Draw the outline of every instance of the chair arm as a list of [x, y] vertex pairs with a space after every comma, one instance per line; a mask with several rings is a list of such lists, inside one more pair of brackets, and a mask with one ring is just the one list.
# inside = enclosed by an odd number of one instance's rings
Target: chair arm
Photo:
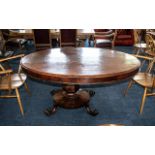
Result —
[[10, 69], [4, 71], [0, 71], [0, 75], [4, 74], [8, 74], [14, 72]]
[[20, 54], [18, 55], [13, 56], [6, 58], [0, 59], [0, 62], [4, 62], [5, 61], [14, 59], [21, 58], [25, 56], [24, 54]]
[[153, 58], [145, 56], [133, 54], [132, 55], [138, 58], [140, 58], [148, 60], [153, 60]]

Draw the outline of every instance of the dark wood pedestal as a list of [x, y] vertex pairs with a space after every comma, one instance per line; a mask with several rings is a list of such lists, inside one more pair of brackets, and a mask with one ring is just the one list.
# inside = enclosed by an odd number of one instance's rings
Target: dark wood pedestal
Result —
[[45, 114], [48, 116], [56, 112], [56, 108], [59, 107], [61, 107], [69, 109], [73, 109], [83, 107], [85, 107], [88, 113], [93, 116], [95, 116], [99, 113], [95, 110], [97, 109], [92, 110], [89, 105], [90, 98], [93, 96], [94, 96], [95, 92], [93, 91], [91, 91], [79, 89], [79, 85], [63, 85], [61, 90], [55, 90], [51, 91], [51, 95], [53, 96], [54, 105], [51, 107], [45, 110]]

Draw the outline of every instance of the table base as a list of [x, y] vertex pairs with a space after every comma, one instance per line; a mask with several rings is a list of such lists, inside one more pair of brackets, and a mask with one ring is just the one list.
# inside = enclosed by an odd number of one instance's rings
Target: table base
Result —
[[93, 111], [90, 107], [89, 102], [91, 97], [94, 96], [95, 92], [93, 91], [91, 91], [79, 89], [79, 85], [63, 85], [62, 89], [58, 90], [55, 90], [51, 91], [51, 95], [53, 96], [53, 100], [54, 102], [53, 106], [45, 110], [45, 114], [48, 116], [49, 116], [56, 112], [57, 107], [60, 107], [69, 109], [73, 109], [83, 107], [85, 107], [87, 112], [91, 115], [94, 116], [96, 116], [98, 113], [95, 108]]

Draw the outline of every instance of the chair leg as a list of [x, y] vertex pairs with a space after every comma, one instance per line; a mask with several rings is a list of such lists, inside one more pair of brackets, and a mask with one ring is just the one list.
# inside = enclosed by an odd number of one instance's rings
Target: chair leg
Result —
[[145, 102], [146, 98], [147, 88], [146, 86], [144, 89], [144, 91], [141, 104], [140, 107], [140, 114], [142, 114]]
[[24, 82], [24, 85], [25, 89], [30, 96], [31, 94], [31, 93], [28, 86], [26, 82]]
[[22, 46], [19, 42], [19, 48], [22, 52]]
[[24, 112], [21, 100], [20, 94], [18, 88], [15, 89], [18, 102], [19, 107], [22, 115], [24, 116]]
[[127, 87], [124, 92], [124, 96], [126, 96], [129, 89], [130, 87], [131, 89], [131, 87], [134, 82], [133, 80], [130, 80]]
[[96, 47], [96, 40], [94, 38], [94, 47]]
[[140, 51], [139, 47], [136, 51], [136, 55], [139, 55]]

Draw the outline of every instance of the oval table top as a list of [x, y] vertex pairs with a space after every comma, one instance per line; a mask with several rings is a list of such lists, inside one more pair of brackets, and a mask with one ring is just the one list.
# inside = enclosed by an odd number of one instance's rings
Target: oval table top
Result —
[[140, 61], [135, 57], [129, 54], [118, 51], [108, 49], [96, 48], [83, 48], [66, 47], [62, 48], [56, 48], [44, 50], [27, 55], [21, 59], [21, 64], [23, 71], [32, 77], [38, 79], [59, 83], [66, 84], [96, 84], [109, 82], [113, 82], [121, 80], [126, 79], [133, 76], [138, 72], [140, 65]]

